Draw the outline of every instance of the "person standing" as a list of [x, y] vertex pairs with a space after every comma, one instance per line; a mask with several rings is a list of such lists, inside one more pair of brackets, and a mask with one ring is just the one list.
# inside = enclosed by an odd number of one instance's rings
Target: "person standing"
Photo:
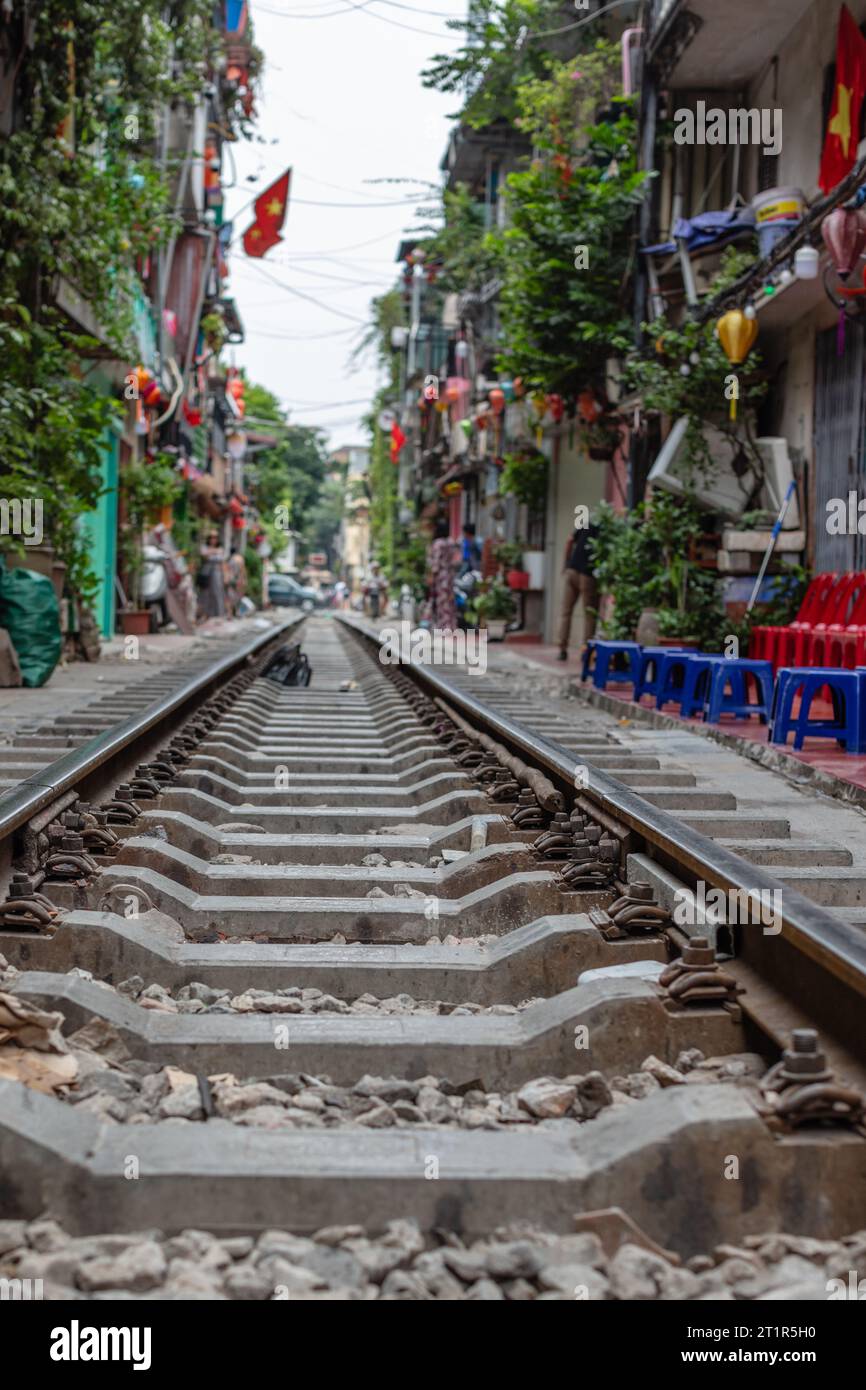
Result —
[[576, 528], [566, 544], [563, 587], [557, 635], [559, 649], [558, 660], [567, 661], [573, 611], [579, 599], [583, 601], [583, 619], [584, 641], [588, 641], [594, 634], [596, 619], [595, 609], [598, 601], [598, 593], [588, 544], [597, 537], [599, 528], [595, 524], [587, 527]]
[[239, 605], [246, 593], [246, 567], [243, 555], [240, 551], [233, 551], [226, 564], [226, 600], [229, 614], [232, 618], [237, 616]]
[[471, 523], [466, 523], [462, 529], [461, 556], [461, 575], [481, 569], [481, 549], [476, 537], [476, 526]]
[[429, 554], [429, 577], [432, 627], [451, 632], [457, 630], [457, 612], [454, 591], [455, 574], [461, 563], [461, 552], [457, 544], [449, 538], [449, 525], [447, 520], [441, 518], [436, 524]]
[[200, 615], [204, 619], [225, 617], [224, 552], [219, 541], [219, 534], [215, 530], [208, 533], [205, 544], [200, 547], [200, 563], [196, 581], [198, 590]]
[[377, 619], [384, 608], [387, 591], [387, 584], [378, 562], [374, 561], [370, 564], [368, 575], [363, 590], [368, 614], [372, 619]]

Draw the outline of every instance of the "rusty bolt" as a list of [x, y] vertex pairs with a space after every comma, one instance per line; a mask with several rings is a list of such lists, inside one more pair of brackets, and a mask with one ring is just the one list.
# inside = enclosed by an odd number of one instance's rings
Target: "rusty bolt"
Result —
[[804, 1028], [792, 1031], [791, 1046], [784, 1050], [779, 1077], [787, 1080], [796, 1081], [829, 1079], [831, 1072], [827, 1066], [825, 1054], [821, 1051], [817, 1031], [813, 1029]]
[[680, 959], [681, 965], [691, 968], [705, 970], [717, 967], [714, 947], [710, 945], [708, 938], [695, 936], [683, 948]]
[[628, 892], [627, 896], [631, 899], [641, 902], [650, 903], [654, 903], [653, 891], [651, 885], [645, 881], [636, 881], [628, 884]]

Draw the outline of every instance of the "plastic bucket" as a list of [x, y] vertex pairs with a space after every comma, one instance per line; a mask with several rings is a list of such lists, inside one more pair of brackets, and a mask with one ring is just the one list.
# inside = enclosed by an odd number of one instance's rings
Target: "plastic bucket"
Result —
[[756, 225], [759, 247], [759, 254], [762, 259], [769, 255], [777, 243], [785, 237], [791, 229], [798, 224], [799, 219], [794, 218], [783, 220], [778, 220]]
[[543, 590], [544, 583], [545, 551], [525, 551], [523, 555], [523, 569], [528, 573], [529, 579], [528, 587], [532, 590]]
[[759, 230], [762, 224], [783, 220], [788, 221], [798, 221], [803, 217], [805, 210], [805, 197], [801, 189], [791, 186], [773, 188], [753, 196], [750, 206], [754, 209]]

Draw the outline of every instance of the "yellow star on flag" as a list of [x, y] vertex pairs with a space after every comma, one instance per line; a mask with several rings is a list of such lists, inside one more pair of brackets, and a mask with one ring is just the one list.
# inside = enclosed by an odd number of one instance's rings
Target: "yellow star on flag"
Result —
[[261, 230], [257, 227], [253, 227], [250, 231], [249, 235], [253, 239], [259, 239], [262, 235]]
[[847, 159], [851, 137], [851, 112], [850, 114], [852, 90], [840, 82], [837, 87], [837, 112], [828, 127], [828, 133], [837, 135], [842, 146], [843, 154]]
[[278, 198], [273, 198], [266, 207], [266, 211], [270, 216], [277, 217], [281, 214], [283, 205]]

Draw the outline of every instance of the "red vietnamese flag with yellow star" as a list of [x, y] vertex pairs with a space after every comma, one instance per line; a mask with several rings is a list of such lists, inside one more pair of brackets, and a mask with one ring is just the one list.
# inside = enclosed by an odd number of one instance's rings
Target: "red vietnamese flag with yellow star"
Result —
[[268, 250], [282, 240], [280, 234], [285, 218], [288, 201], [291, 167], [259, 196], [254, 203], [255, 220], [243, 235], [243, 247], [248, 256], [259, 258]]
[[843, 5], [840, 13], [838, 30], [835, 86], [820, 167], [819, 186], [825, 194], [836, 186], [854, 165], [857, 155], [861, 107], [866, 89], [866, 43], [847, 7]]

